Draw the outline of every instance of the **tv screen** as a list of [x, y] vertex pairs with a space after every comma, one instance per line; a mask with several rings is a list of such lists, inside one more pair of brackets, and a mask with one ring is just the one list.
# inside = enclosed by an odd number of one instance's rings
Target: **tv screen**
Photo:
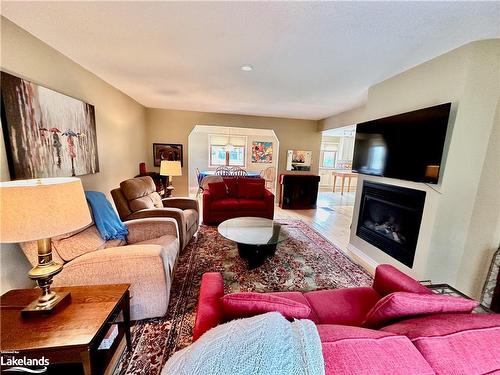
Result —
[[352, 170], [359, 173], [419, 182], [438, 183], [451, 103], [436, 106], [357, 124]]

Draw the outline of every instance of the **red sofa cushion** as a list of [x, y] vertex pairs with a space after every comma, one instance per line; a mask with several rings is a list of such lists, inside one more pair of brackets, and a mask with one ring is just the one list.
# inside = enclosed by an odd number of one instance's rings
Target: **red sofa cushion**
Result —
[[309, 292], [304, 295], [317, 316], [318, 322], [324, 324], [333, 324], [360, 325], [367, 313], [376, 303], [380, 299], [380, 295], [371, 288], [367, 287], [362, 287], [358, 288], [349, 288], [315, 291]]
[[409, 319], [384, 327], [382, 331], [405, 335], [409, 337], [413, 343], [437, 374], [487, 374], [500, 373], [500, 314], [439, 314], [431, 316]]
[[444, 295], [401, 292], [394, 292], [380, 299], [368, 313], [362, 324], [365, 327], [378, 327], [389, 321], [401, 318], [427, 314], [461, 312], [470, 312], [478, 305], [477, 301], [464, 298]]
[[214, 200], [224, 199], [228, 197], [226, 184], [223, 182], [217, 182], [213, 183], [209, 183], [208, 185], [209, 189], [211, 195]]
[[264, 293], [243, 292], [239, 293], [228, 294], [221, 298], [224, 316], [229, 319], [241, 318], [274, 311], [281, 313], [286, 318], [307, 318], [311, 311], [310, 307], [302, 303], [294, 301], [290, 299], [279, 297], [278, 296]]
[[238, 199], [239, 209], [242, 211], [263, 211], [267, 208], [266, 203], [264, 200], [249, 199], [240, 199], [242, 198]]
[[226, 198], [224, 199], [216, 200], [211, 203], [210, 205], [210, 209], [214, 211], [239, 211], [240, 209], [238, 200], [234, 198]]
[[249, 178], [239, 177], [238, 180], [238, 198], [251, 199], [262, 199], [264, 196], [265, 184], [265, 180], [260, 178]]
[[337, 325], [317, 325], [318, 331], [322, 344], [322, 348], [326, 375], [359, 374], [434, 374], [432, 369], [419, 352], [407, 337], [394, 335], [389, 333], [356, 327]]
[[224, 177], [223, 180], [226, 185], [228, 195], [233, 198], [238, 198], [238, 178], [234, 177]]

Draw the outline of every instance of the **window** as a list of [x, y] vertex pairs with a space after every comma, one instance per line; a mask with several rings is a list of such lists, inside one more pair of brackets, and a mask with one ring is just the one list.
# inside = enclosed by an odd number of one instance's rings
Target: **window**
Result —
[[[223, 135], [211, 135], [210, 139], [209, 158], [211, 167], [224, 166], [226, 165], [226, 152], [229, 152], [229, 161], [228, 166], [234, 166], [245, 167], [246, 143], [246, 137], [242, 136], [231, 136], [231, 137]], [[231, 150], [226, 151], [226, 145], [230, 144], [234, 145]]]
[[323, 151], [322, 161], [322, 165], [321, 166], [325, 168], [333, 168], [335, 167], [336, 157], [336, 151]]

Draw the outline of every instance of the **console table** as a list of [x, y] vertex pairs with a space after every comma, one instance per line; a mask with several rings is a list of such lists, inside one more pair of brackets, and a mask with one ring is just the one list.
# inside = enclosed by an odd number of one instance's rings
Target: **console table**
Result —
[[312, 209], [316, 208], [317, 199], [320, 176], [316, 175], [296, 174], [282, 174], [279, 179], [280, 187], [280, 200], [279, 204], [282, 209]]
[[[82, 363], [84, 375], [97, 374], [103, 374], [111, 361], [117, 358], [118, 350], [125, 336], [128, 349], [131, 350], [130, 323], [129, 284], [99, 285], [51, 288], [57, 292], [71, 292], [70, 301], [64, 306], [59, 306], [51, 314], [22, 316], [20, 311], [39, 295], [39, 289], [11, 290], [0, 297], [1, 315], [1, 329], [2, 358], [5, 363], [7, 357], [39, 359], [43, 356], [48, 362], [48, 366], [64, 363]], [[98, 349], [110, 327], [114, 324], [118, 324], [118, 334], [110, 348], [106, 350]], [[79, 373], [72, 370], [65, 373]]]

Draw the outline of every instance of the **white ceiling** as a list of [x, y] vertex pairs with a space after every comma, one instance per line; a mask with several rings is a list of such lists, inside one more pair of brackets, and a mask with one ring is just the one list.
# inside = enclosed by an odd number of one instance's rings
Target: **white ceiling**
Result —
[[[500, 37], [500, 2], [137, 2], [10, 2], [2, 1], [2, 13], [9, 19], [146, 106], [190, 110], [317, 119], [363, 104], [369, 86], [473, 40]], [[251, 72], [242, 72], [240, 66], [250, 63], [255, 69]]]

